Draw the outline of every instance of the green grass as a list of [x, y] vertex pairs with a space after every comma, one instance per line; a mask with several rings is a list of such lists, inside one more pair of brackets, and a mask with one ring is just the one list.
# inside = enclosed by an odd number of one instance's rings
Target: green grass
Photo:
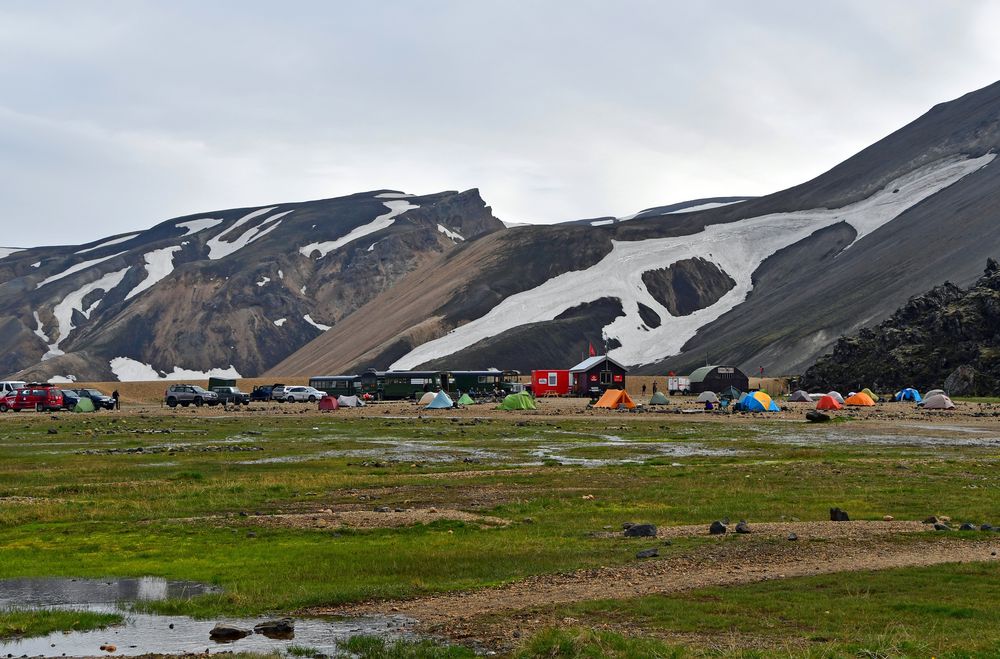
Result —
[[[748, 424], [623, 416], [576, 421], [537, 419], [521, 426], [499, 418], [482, 423], [444, 419], [353, 419], [301, 416], [214, 419], [150, 415], [125, 419], [61, 417], [57, 422], [43, 415], [0, 418], [0, 578], [27, 576], [158, 576], [218, 584], [225, 592], [188, 601], [150, 602], [147, 610], [205, 617], [294, 611], [301, 608], [490, 586], [531, 575], [631, 563], [637, 550], [635, 541], [591, 535], [627, 521], [659, 524], [706, 524], [723, 516], [752, 522], [827, 519], [830, 506], [842, 507], [855, 519], [922, 519], [930, 514], [949, 515], [955, 520], [1000, 523], [1000, 459], [994, 446], [865, 445], [811, 441], [828, 431], [809, 425], [763, 420]], [[255, 513], [310, 513], [325, 507], [455, 508], [511, 520], [501, 529], [453, 522], [391, 529], [283, 529], [255, 523]], [[590, 468], [561, 465], [558, 458], [542, 461], [532, 451], [553, 446], [559, 455], [620, 460], [653, 452], [660, 446], [710, 449], [715, 455], [665, 454], [641, 464], [612, 464]], [[587, 640], [575, 633], [557, 643], [606, 644], [608, 652], [638, 652], [610, 637]], [[926, 608], [895, 615], [923, 621], [934, 630], [947, 611]], [[386, 452], [386, 443], [401, 440], [411, 445], [404, 456]], [[765, 610], [761, 600], [742, 601], [750, 617]], [[609, 445], [600, 435], [618, 436], [635, 446]], [[672, 551], [693, 550], [698, 541], [675, 541]], [[846, 424], [835, 430], [850, 438], [863, 431]], [[783, 626], [779, 635], [797, 635], [796, 626]], [[792, 433], [799, 442], [782, 441]]]
[[430, 641], [387, 641], [379, 637], [367, 636], [356, 636], [347, 640], [344, 646], [345, 652], [340, 656], [361, 659], [465, 659], [477, 656], [472, 650], [461, 646], [443, 645]]
[[25, 638], [45, 635], [58, 631], [84, 631], [103, 628], [123, 623], [123, 618], [120, 614], [98, 613], [88, 611], [0, 609], [0, 639]]
[[520, 654], [524, 657], [546, 656], [569, 657], [605, 656], [598, 648], [611, 647], [610, 656], [637, 656], [629, 648], [650, 644], [656, 648], [649, 656], [674, 656], [678, 639], [695, 639], [692, 651], [708, 654], [721, 648], [731, 652], [743, 646], [762, 656], [793, 654], [807, 656], [1000, 656], [1000, 610], [995, 606], [1000, 567], [996, 562], [815, 576], [726, 588], [708, 588], [670, 595], [580, 603], [545, 611], [553, 616], [573, 618], [580, 627], [609, 625], [632, 630], [628, 637], [549, 629], [532, 638]]

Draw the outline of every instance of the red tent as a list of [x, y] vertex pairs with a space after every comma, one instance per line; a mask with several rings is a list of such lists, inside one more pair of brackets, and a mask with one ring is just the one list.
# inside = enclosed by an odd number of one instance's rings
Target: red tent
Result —
[[333, 396], [325, 395], [320, 399], [319, 404], [319, 410], [336, 410], [339, 408], [339, 404], [337, 398]]
[[833, 397], [829, 395], [824, 395], [818, 402], [816, 406], [816, 410], [833, 410], [842, 409], [843, 406]]

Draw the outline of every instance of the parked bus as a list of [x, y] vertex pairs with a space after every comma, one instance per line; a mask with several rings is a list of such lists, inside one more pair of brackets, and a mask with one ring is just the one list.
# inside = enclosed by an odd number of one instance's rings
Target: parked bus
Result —
[[360, 376], [359, 381], [360, 394], [369, 394], [379, 400], [399, 400], [419, 398], [425, 392], [443, 390], [448, 391], [451, 386], [451, 373], [439, 371], [378, 371], [371, 369]]
[[359, 391], [358, 383], [361, 377], [354, 375], [345, 375], [341, 376], [317, 376], [309, 378], [309, 386], [324, 392], [329, 395], [336, 397], [343, 395], [349, 396], [358, 395]]
[[511, 393], [520, 388], [515, 380], [521, 374], [517, 371], [502, 371], [494, 369], [466, 371], [451, 371], [451, 386], [448, 390], [454, 393], [460, 392], [474, 394], [478, 393], [482, 395], [489, 394], [497, 390], [507, 393]]

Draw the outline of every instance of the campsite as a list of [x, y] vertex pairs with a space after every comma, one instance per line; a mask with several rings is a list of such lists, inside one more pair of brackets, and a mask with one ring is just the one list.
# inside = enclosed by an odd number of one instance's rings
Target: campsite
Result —
[[[746, 411], [716, 406], [706, 412], [699, 396], [641, 395], [641, 384], [625, 380], [626, 390], [610, 388], [599, 399], [513, 394], [486, 404], [431, 391], [425, 400], [378, 401], [323, 410], [320, 404], [259, 403], [230, 407], [166, 407], [160, 384], [119, 383], [124, 408], [107, 413], [0, 414], [1, 578], [38, 576], [154, 578], [212, 586], [209, 593], [134, 603], [135, 625], [171, 620], [176, 647], [201, 653], [210, 642], [204, 630], [230, 619], [251, 626], [278, 616], [294, 619], [299, 640], [252, 637], [212, 648], [288, 655], [306, 646], [310, 656], [471, 656], [488, 652], [509, 656], [550, 656], [560, 647], [623, 656], [712, 655], [716, 653], [935, 654], [946, 650], [988, 654], [1000, 650], [999, 618], [986, 587], [998, 577], [997, 488], [998, 400], [955, 400], [953, 409], [923, 409], [910, 400], [851, 406], [827, 410], [831, 423], [807, 423], [804, 415], [834, 396], [792, 403], [792, 394], [741, 393]], [[114, 619], [87, 620], [96, 630], [61, 633], [59, 624], [30, 609], [0, 614], [29, 635], [12, 646], [52, 657], [86, 645], [104, 628], [107, 643], [116, 639]], [[116, 653], [142, 655], [142, 640]], [[831, 509], [844, 510], [850, 521], [831, 521]]]

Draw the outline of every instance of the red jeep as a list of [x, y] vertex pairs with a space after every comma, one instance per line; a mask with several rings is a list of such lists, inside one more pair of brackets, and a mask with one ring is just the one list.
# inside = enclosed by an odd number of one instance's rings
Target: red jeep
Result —
[[60, 411], [63, 404], [62, 390], [53, 385], [33, 384], [20, 389], [14, 394], [0, 401], [0, 411], [6, 411], [2, 409], [6, 407], [15, 412], [25, 409], [34, 409], [39, 412], [46, 411]]

